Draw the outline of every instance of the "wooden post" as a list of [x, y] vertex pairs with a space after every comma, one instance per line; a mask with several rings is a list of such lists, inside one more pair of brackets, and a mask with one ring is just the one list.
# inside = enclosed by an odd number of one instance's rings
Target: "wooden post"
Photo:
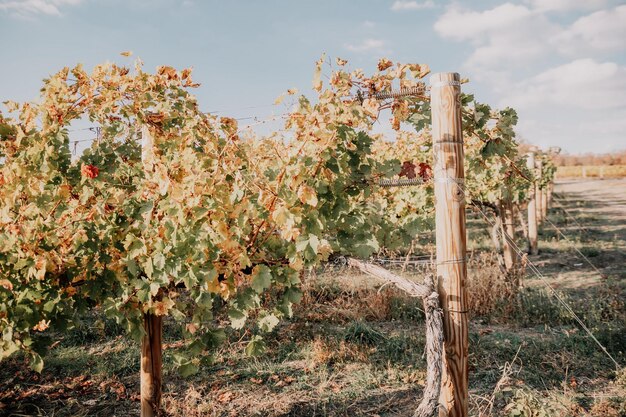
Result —
[[514, 206], [514, 213], [516, 214], [520, 224], [522, 231], [522, 233], [525, 239], [528, 239], [528, 229], [526, 219], [524, 215], [523, 211], [526, 211], [527, 208], [521, 204], [519, 204]]
[[[147, 312], [144, 316], [144, 328], [145, 334], [142, 339], [140, 365], [141, 417], [153, 417], [161, 415], [162, 379], [162, 317]], [[142, 132], [142, 159], [144, 170], [151, 169], [153, 156], [153, 139], [147, 127], [143, 125]]]
[[538, 181], [536, 184], [536, 188], [535, 197], [537, 213], [536, 215], [537, 219], [537, 223], [540, 224], [543, 222], [543, 217], [542, 195], [543, 191], [539, 183], [542, 177], [542, 170], [543, 164], [541, 159], [536, 159], [536, 164], [535, 171], [538, 177]]
[[[529, 188], [529, 198], [527, 210], [528, 212], [528, 233], [529, 253], [532, 255], [538, 255], [538, 230], [537, 223], [536, 192], [537, 189], [535, 181]], [[527, 160], [527, 166], [530, 171], [534, 173], [535, 171], [535, 157], [534, 152], [529, 152]]]
[[502, 238], [504, 263], [507, 271], [514, 269], [516, 257], [512, 242], [509, 240], [513, 240], [515, 236], [513, 206], [512, 202], [508, 200], [501, 200], [500, 211], [502, 215]]
[[542, 221], [547, 217], [548, 201], [548, 188], [547, 190], [548, 185], [541, 190], [541, 199]]
[[159, 411], [161, 407], [162, 365], [162, 317], [147, 312], [144, 316], [144, 329], [146, 333], [142, 339], [141, 354], [140, 386], [141, 394], [141, 417], [152, 417], [161, 415]]
[[549, 209], [552, 205], [552, 195], [554, 186], [554, 182], [552, 181], [551, 181], [548, 186], [547, 193], [547, 206]]
[[444, 332], [445, 362], [440, 400], [440, 416], [459, 417], [468, 417], [468, 328], [466, 282], [467, 269], [466, 264], [466, 230], [464, 180], [464, 156], [461, 117], [460, 90], [460, 78], [458, 73], [439, 73], [431, 77], [431, 94], [432, 132], [434, 155], [434, 177], [436, 220], [436, 258], [439, 295], [444, 314]]

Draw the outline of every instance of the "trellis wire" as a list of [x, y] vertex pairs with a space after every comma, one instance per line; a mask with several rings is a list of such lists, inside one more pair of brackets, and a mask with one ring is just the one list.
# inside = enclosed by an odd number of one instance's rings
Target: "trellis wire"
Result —
[[[569, 305], [558, 293], [539, 270], [531, 260], [527, 259], [527, 265], [532, 272], [536, 275], [549, 290], [550, 292], [557, 300], [569, 313], [580, 326], [592, 339], [615, 365], [616, 369], [620, 369], [620, 365], [596, 337]], [[500, 233], [504, 240], [506, 239], [519, 257], [523, 258], [524, 254], [514, 241], [510, 235], [500, 228]], [[480, 207], [476, 207], [490, 225], [494, 227], [494, 224], [483, 211]]]
[[553, 201], [557, 202], [559, 206], [559, 209], [561, 209], [569, 219], [570, 219], [582, 230], [586, 233], [588, 232], [588, 229], [580, 224], [577, 219], [566, 210], [559, 200], [564, 200], [566, 199], [560, 197], [556, 199], [557, 195], [555, 192], [552, 193], [553, 197]]
[[567, 237], [555, 224], [546, 217], [546, 218], [543, 219], [548, 222], [563, 238], [569, 242], [571, 246], [601, 277], [604, 277], [604, 274], [589, 260], [587, 256], [586, 256], [576, 247], [574, 242]]

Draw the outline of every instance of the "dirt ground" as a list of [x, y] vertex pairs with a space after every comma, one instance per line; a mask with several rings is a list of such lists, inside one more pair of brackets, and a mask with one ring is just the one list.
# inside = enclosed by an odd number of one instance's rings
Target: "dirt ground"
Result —
[[537, 263], [552, 275], [557, 287], [582, 289], [592, 287], [607, 279], [623, 288], [626, 284], [626, 179], [613, 179], [609, 180], [563, 181], [556, 184], [551, 214], [542, 229], [542, 238], [545, 248]]
[[555, 189], [556, 195], [554, 209], [558, 210], [560, 205], [565, 207], [571, 214], [581, 216], [581, 222], [585, 229], [594, 229], [600, 232], [610, 234], [612, 239], [623, 248], [626, 246], [626, 179], [613, 179], [609, 180], [567, 181], [557, 181]]

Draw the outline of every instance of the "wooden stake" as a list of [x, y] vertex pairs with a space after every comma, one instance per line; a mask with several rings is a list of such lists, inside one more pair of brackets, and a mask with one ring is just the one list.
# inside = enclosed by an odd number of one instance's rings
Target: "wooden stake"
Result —
[[[140, 366], [141, 417], [152, 417], [161, 415], [162, 379], [162, 317], [147, 312], [144, 316], [144, 328], [145, 334], [142, 340]], [[147, 126], [142, 126], [142, 161], [144, 170], [151, 169], [154, 155], [153, 150], [153, 138]]]
[[144, 329], [146, 333], [142, 340], [141, 353], [140, 387], [141, 393], [141, 417], [152, 417], [160, 415], [162, 376], [162, 317], [148, 313], [144, 315]]
[[526, 207], [520, 204], [514, 206], [514, 211], [518, 218], [520, 225], [522, 229], [522, 233], [525, 239], [528, 239], [528, 229], [526, 219], [524, 215], [523, 211], [525, 212], [526, 211]]
[[547, 206], [549, 209], [552, 205], [552, 195], [554, 186], [554, 182], [552, 181], [551, 181], [548, 186], [547, 193]]
[[535, 197], [535, 201], [537, 213], [536, 215], [538, 224], [541, 224], [543, 220], [542, 195], [542, 189], [540, 188], [539, 181], [541, 180], [542, 172], [542, 162], [540, 159], [536, 159], [535, 162], [536, 163], [535, 170], [536, 173], [539, 178], [539, 180], [536, 184]]
[[503, 254], [506, 270], [509, 271], [513, 270], [516, 262], [516, 257], [512, 242], [508, 239], [514, 239], [515, 235], [514, 225], [513, 204], [507, 200], [501, 201], [500, 211], [502, 215], [502, 234]]
[[461, 119], [460, 88], [460, 78], [458, 73], [439, 73], [431, 77], [432, 134], [434, 153], [434, 179], [436, 215], [436, 251], [438, 286], [440, 300], [444, 313], [444, 332], [445, 362], [440, 401], [440, 416], [463, 417], [468, 416], [468, 328], [466, 282], [467, 269], [466, 264], [466, 232], [464, 180], [464, 156]]
[[541, 191], [541, 199], [542, 221], [547, 217], [548, 201], [548, 190], [546, 185]]
[[[538, 230], [537, 221], [536, 192], [537, 188], [534, 182], [530, 187], [529, 191], [528, 212], [528, 233], [529, 253], [532, 255], [538, 255]], [[534, 152], [529, 152], [527, 160], [527, 168], [533, 173], [535, 169], [535, 157]]]

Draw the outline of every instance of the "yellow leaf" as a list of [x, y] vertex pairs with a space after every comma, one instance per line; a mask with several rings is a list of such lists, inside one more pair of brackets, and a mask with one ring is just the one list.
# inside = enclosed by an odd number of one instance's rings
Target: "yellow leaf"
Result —
[[277, 105], [281, 104], [284, 99], [286, 95], [286, 93], [282, 93], [282, 94], [278, 96], [275, 100], [273, 104], [276, 105]]
[[323, 63], [325, 59], [325, 54], [323, 54], [320, 59], [316, 62], [316, 68], [314, 73], [313, 82], [313, 89], [318, 92], [320, 92], [322, 88], [321, 74], [321, 70]]
[[2, 287], [10, 291], [14, 290], [13, 289], [13, 286], [11, 282], [9, 280], [5, 279], [0, 279], [0, 287]]
[[289, 212], [287, 208], [283, 205], [280, 205], [275, 209], [271, 215], [273, 221], [274, 221], [280, 226], [285, 225], [289, 217]]
[[298, 197], [302, 203], [308, 204], [314, 207], [317, 206], [318, 202], [317, 196], [315, 190], [311, 187], [303, 183], [299, 188], [297, 193]]
[[288, 222], [290, 223], [280, 231], [281, 235], [282, 238], [289, 241], [294, 241], [300, 234], [300, 229], [295, 226], [292, 222]]
[[192, 323], [188, 323], [186, 326], [187, 331], [191, 334], [193, 334], [197, 331], [198, 327], [196, 324]]
[[381, 58], [383, 59], [380, 59], [378, 65], [378, 69], [379, 71], [383, 71], [394, 65], [393, 64], [392, 61], [389, 60], [385, 58]]
[[297, 93], [299, 91], [295, 88], [290, 88], [292, 89], [288, 89], [285, 93], [283, 93], [279, 96], [278, 96], [274, 102], [274, 106], [275, 105], [281, 104], [284, 99], [287, 95], [293, 95]]
[[166, 296], [163, 300], [155, 302], [153, 305], [154, 309], [154, 314], [158, 316], [160, 316], [167, 315], [169, 311], [174, 305], [176, 303], [167, 297]]
[[125, 52], [121, 52], [120, 55], [127, 57], [133, 56], [132, 55], [132, 51], [123, 51]]
[[32, 328], [33, 330], [38, 331], [42, 331], [46, 330], [49, 326], [50, 322], [50, 320], [44, 320], [42, 319], [39, 323]]
[[367, 115], [368, 115], [375, 118], [378, 117], [379, 109], [379, 104], [377, 100], [373, 98], [368, 98], [363, 101], [363, 106], [362, 104], [363, 109]]

